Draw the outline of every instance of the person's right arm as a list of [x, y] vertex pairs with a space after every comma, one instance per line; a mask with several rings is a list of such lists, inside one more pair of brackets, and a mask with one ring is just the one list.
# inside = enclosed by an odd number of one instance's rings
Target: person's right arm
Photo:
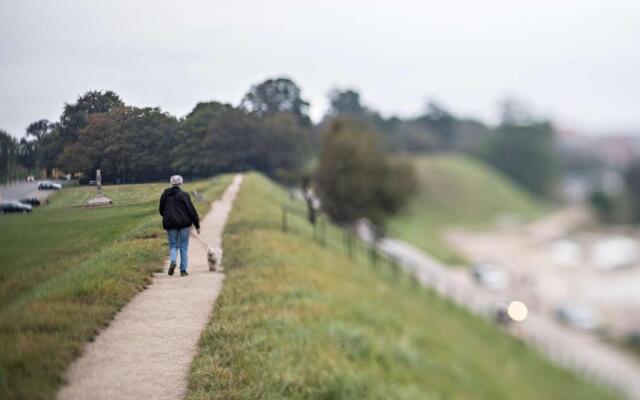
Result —
[[191, 220], [197, 231], [199, 233], [200, 231], [199, 216], [196, 209], [195, 208], [188, 193], [184, 193], [184, 199], [187, 210], [190, 215]]

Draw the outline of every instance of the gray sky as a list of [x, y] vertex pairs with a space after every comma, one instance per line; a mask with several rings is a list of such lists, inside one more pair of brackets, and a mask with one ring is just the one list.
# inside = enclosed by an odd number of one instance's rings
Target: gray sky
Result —
[[640, 130], [640, 0], [588, 0], [570, 1], [552, 0], [332, 1], [247, 1], [169, 1], [165, 0], [107, 1], [64, 1], [0, 0], [0, 128], [20, 137], [27, 124], [39, 118], [58, 119], [64, 102], [71, 102], [88, 89], [113, 89], [128, 103], [140, 106], [158, 106], [181, 117], [191, 110], [197, 102], [214, 99], [237, 104], [250, 85], [270, 76], [290, 75], [302, 88], [303, 94], [312, 104], [312, 115], [316, 120], [327, 107], [326, 95], [333, 86], [350, 86], [360, 90], [366, 103], [386, 114], [412, 115], [422, 110], [427, 99], [435, 98], [455, 112], [495, 122], [497, 101], [508, 95], [525, 99], [537, 112], [553, 117], [561, 127], [592, 131]]

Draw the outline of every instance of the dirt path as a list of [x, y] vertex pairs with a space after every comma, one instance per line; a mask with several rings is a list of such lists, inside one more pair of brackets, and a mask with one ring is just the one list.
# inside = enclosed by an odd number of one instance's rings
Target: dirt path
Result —
[[[189, 249], [189, 277], [180, 277], [179, 272], [170, 277], [165, 273], [155, 274], [151, 285], [132, 300], [115, 318], [109, 326], [93, 342], [88, 344], [83, 355], [72, 365], [67, 374], [68, 385], [59, 392], [58, 399], [155, 399], [183, 399], [186, 393], [189, 368], [192, 360], [196, 353], [198, 340], [210, 316], [213, 306], [222, 286], [224, 274], [209, 272], [206, 258], [206, 251], [192, 240]], [[213, 203], [212, 209], [201, 222], [201, 238], [209, 244], [220, 245], [223, 229], [235, 198], [242, 182], [242, 175], [236, 175], [232, 183], [226, 190], [220, 200]]]

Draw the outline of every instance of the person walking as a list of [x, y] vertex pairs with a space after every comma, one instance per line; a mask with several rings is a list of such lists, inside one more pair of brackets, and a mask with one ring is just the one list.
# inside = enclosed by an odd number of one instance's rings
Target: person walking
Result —
[[200, 234], [199, 216], [194, 206], [188, 193], [182, 191], [180, 187], [183, 183], [183, 178], [179, 175], [175, 175], [170, 178], [171, 187], [166, 189], [161, 195], [159, 207], [159, 212], [163, 219], [162, 224], [168, 235], [170, 263], [168, 274], [173, 276], [177, 263], [177, 255], [179, 250], [180, 256], [180, 276], [187, 276], [189, 235], [192, 224], [196, 229], [197, 233]]

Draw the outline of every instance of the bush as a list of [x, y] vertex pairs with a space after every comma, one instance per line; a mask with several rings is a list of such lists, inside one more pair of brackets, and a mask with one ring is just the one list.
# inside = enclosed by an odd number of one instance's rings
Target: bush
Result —
[[377, 135], [369, 130], [363, 125], [344, 118], [334, 121], [324, 139], [324, 146], [315, 176], [315, 183], [323, 208], [332, 219], [339, 224], [350, 225], [363, 217], [381, 228], [384, 224], [386, 217], [399, 211], [415, 188], [415, 176], [412, 165], [402, 159], [385, 154], [378, 145]]

